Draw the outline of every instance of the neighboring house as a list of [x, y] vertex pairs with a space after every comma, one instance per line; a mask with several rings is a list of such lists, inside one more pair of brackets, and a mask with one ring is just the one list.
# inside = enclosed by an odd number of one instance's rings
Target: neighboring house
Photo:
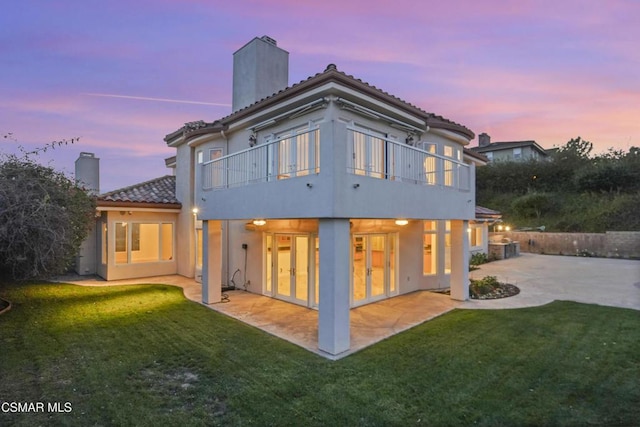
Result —
[[490, 135], [483, 133], [478, 136], [479, 146], [470, 148], [471, 151], [485, 155], [489, 161], [524, 161], [532, 159], [544, 159], [548, 157], [548, 152], [532, 140], [520, 141], [516, 141], [490, 142]]
[[[97, 272], [107, 279], [154, 274], [180, 274], [202, 282], [203, 303], [219, 303], [222, 288], [233, 283], [252, 292], [318, 310], [318, 343], [320, 350], [335, 355], [350, 349], [350, 308], [415, 291], [450, 287], [452, 299], [468, 299], [468, 264], [471, 236], [470, 222], [475, 220], [475, 166], [486, 164], [486, 157], [464, 149], [475, 136], [467, 127], [421, 109], [338, 70], [332, 63], [322, 72], [288, 88], [288, 54], [269, 37], [254, 39], [234, 54], [233, 114], [212, 122], [194, 121], [166, 136], [167, 145], [176, 149], [176, 156], [165, 161], [175, 174], [98, 197]], [[137, 253], [149, 247], [147, 255]]]

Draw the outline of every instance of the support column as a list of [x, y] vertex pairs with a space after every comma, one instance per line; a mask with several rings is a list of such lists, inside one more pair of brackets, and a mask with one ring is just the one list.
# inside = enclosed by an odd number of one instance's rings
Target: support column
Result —
[[318, 333], [318, 343], [319, 349], [333, 355], [347, 351], [350, 347], [350, 302], [349, 294], [350, 272], [350, 224], [349, 219], [319, 219], [319, 226], [320, 257], [319, 266], [319, 279], [320, 283], [319, 296]]
[[469, 263], [469, 239], [468, 232], [469, 224], [468, 220], [451, 220], [451, 269], [450, 282], [451, 298], [457, 300], [464, 301], [469, 299], [469, 273], [468, 269]]
[[211, 221], [203, 220], [203, 254], [202, 277], [202, 303], [209, 304], [221, 302], [221, 233], [219, 221]]

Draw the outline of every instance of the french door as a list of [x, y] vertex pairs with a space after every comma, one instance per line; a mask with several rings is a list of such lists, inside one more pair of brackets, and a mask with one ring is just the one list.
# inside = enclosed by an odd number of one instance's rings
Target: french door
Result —
[[[311, 239], [309, 235], [289, 234], [273, 234], [273, 251], [275, 255], [271, 259], [272, 274], [267, 276], [268, 281], [271, 277], [274, 283], [274, 296], [281, 299], [307, 306], [315, 305], [310, 293], [312, 282], [310, 275], [310, 247]], [[267, 251], [272, 250], [268, 246]], [[267, 270], [271, 266], [267, 265]]]
[[353, 236], [352, 255], [353, 277], [352, 284], [352, 305], [356, 306], [384, 299], [397, 293], [396, 281], [396, 234], [357, 234]]

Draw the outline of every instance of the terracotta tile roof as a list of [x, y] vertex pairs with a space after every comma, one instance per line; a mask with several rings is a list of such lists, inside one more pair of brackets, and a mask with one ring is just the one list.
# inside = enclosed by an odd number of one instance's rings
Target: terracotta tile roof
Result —
[[373, 96], [401, 107], [417, 115], [425, 120], [428, 126], [447, 128], [472, 139], [475, 135], [471, 130], [460, 124], [433, 113], [428, 112], [416, 106], [355, 77], [338, 70], [334, 64], [329, 64], [323, 72], [311, 76], [304, 80], [294, 84], [220, 119], [210, 122], [199, 121], [187, 123], [181, 128], [165, 136], [166, 142], [182, 134], [200, 130], [223, 129], [230, 123], [247, 115], [263, 107], [295, 95], [307, 89], [324, 83], [328, 80], [338, 81], [357, 88]]
[[98, 196], [97, 201], [98, 206], [117, 206], [150, 205], [171, 208], [181, 207], [181, 203], [176, 199], [176, 185], [175, 176], [168, 175], [158, 178], [102, 194]]

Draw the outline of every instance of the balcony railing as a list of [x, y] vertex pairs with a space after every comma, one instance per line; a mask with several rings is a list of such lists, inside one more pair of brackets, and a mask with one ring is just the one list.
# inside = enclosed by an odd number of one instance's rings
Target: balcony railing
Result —
[[417, 184], [450, 187], [462, 191], [469, 191], [471, 177], [470, 166], [452, 157], [448, 157], [407, 145], [403, 143], [361, 130], [348, 129], [348, 160], [347, 171], [353, 174]]
[[319, 128], [291, 134], [272, 141], [207, 162], [202, 165], [202, 188], [206, 190], [230, 188], [247, 185], [253, 183], [285, 179], [319, 173], [320, 169], [320, 158], [319, 151], [320, 147]]
[[[349, 129], [347, 145], [347, 172], [357, 175], [423, 185], [436, 186], [470, 192], [471, 174], [470, 166], [453, 157], [449, 157], [407, 145], [367, 131]], [[202, 189], [213, 190], [237, 187], [254, 183], [298, 177], [320, 173], [320, 132], [318, 128], [297, 133], [293, 133], [275, 140], [207, 162], [202, 165]]]

